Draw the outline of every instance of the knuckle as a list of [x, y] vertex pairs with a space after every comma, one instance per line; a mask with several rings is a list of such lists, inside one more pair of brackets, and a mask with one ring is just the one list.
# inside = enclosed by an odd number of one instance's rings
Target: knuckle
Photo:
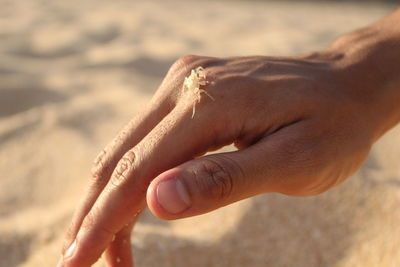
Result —
[[129, 176], [132, 171], [136, 156], [134, 151], [131, 150], [126, 153], [118, 163], [111, 177], [110, 181], [113, 186], [118, 186], [128, 180]]
[[187, 73], [192, 69], [196, 67], [201, 66], [205, 68], [216, 64], [220, 61], [217, 58], [207, 57], [195, 55], [185, 55], [176, 60], [172, 65], [170, 69], [170, 72], [176, 72], [180, 70], [184, 70], [185, 73]]
[[204, 194], [211, 199], [226, 200], [232, 195], [234, 187], [234, 182], [233, 170], [239, 168], [231, 161], [225, 159], [221, 161], [208, 158], [204, 158], [201, 163], [200, 167], [200, 171], [196, 172], [197, 174], [197, 182]]
[[106, 164], [106, 157], [107, 153], [105, 149], [103, 149], [94, 160], [93, 165], [91, 171], [92, 178], [96, 181], [101, 181], [102, 179], [102, 177], [106, 176], [110, 171], [110, 169], [109, 164]]
[[174, 63], [177, 65], [181, 67], [182, 66], [188, 66], [192, 65], [201, 58], [200, 56], [192, 55], [185, 55], [181, 57]]
[[118, 135], [114, 138], [112, 142], [107, 145], [105, 149], [100, 152], [95, 159], [91, 171], [92, 177], [97, 183], [103, 184], [112, 173], [116, 155], [118, 154], [119, 148], [123, 145], [127, 138], [129, 133], [129, 129], [130, 125], [128, 124], [124, 129], [120, 131]]
[[113, 170], [113, 163], [115, 159], [115, 139], [112, 144], [111, 142], [106, 148], [101, 151], [94, 161], [93, 164], [91, 171], [92, 177], [96, 183], [98, 183], [102, 184], [107, 181], [107, 179], [111, 174]]

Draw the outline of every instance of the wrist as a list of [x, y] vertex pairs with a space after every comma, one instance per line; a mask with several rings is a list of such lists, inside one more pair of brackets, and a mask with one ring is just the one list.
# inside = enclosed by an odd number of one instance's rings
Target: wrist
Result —
[[366, 28], [362, 29], [344, 36], [335, 41], [327, 51], [327, 53], [336, 55], [339, 59], [334, 61], [333, 64], [338, 72], [343, 85], [355, 98], [358, 102], [364, 106], [365, 118], [371, 126], [373, 132], [372, 137], [374, 141], [395, 125], [400, 122], [400, 33], [393, 32], [392, 27], [385, 28], [382, 22], [381, 22]]

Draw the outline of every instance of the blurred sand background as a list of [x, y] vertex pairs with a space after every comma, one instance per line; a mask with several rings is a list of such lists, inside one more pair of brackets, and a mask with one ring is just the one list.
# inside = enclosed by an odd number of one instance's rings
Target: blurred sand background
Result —
[[[88, 179], [93, 158], [124, 124], [144, 106], [156, 89], [171, 63], [181, 55], [194, 54], [221, 56], [265, 54], [272, 55], [289, 55], [323, 48], [341, 34], [375, 21], [394, 9], [393, 5], [381, 3], [314, 2], [220, 1], [121, 1], [86, 0], [0, 1], [0, 267], [22, 266], [29, 267], [54, 266], [58, 258], [63, 235]], [[143, 215], [134, 232], [133, 243], [137, 266], [175, 267], [206, 266], [232, 267], [237, 266], [355, 267], [368, 266], [399, 267], [400, 260], [400, 127], [396, 127], [375, 145], [368, 160], [357, 174], [340, 187], [318, 197], [296, 198], [273, 194], [256, 197], [199, 217], [169, 222], [156, 219], [148, 212]]]

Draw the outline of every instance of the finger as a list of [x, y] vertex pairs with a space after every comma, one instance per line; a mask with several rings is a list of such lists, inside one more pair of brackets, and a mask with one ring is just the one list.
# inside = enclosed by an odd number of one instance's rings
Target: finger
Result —
[[155, 101], [142, 113], [128, 123], [119, 133], [114, 139], [99, 155], [96, 159], [94, 167], [92, 170], [92, 178], [87, 189], [86, 193], [79, 206], [75, 212], [64, 242], [63, 253], [69, 247], [75, 238], [83, 220], [92, 207], [94, 203], [108, 182], [112, 172], [114, 169], [118, 161], [124, 153], [137, 144], [162, 119], [165, 115], [169, 113], [170, 109], [168, 101]]
[[137, 143], [157, 124], [157, 120], [161, 120], [163, 115], [165, 115], [166, 111], [158, 110], [148, 110], [142, 115], [132, 120], [117, 136], [98, 156], [95, 161], [95, 165], [93, 169], [93, 178], [90, 183], [84, 198], [75, 213], [73, 219], [66, 242], [69, 243], [67, 239], [73, 239], [82, 221], [107, 183], [116, 164], [123, 154]]
[[176, 219], [203, 214], [240, 200], [262, 193], [273, 192], [279, 192], [288, 193], [294, 190], [304, 190], [308, 185], [307, 173], [303, 171], [310, 168], [309, 160], [312, 156], [312, 151], [303, 146], [304, 142], [300, 137], [304, 130], [304, 124], [300, 122], [284, 128], [254, 145], [242, 150], [233, 152], [214, 154], [192, 160], [161, 174], [152, 181], [147, 192], [147, 204], [154, 215], [163, 219]]
[[104, 254], [105, 260], [108, 267], [133, 267], [133, 261], [131, 245], [131, 232], [134, 225], [134, 221], [121, 229], [115, 236], [114, 240], [110, 244]]
[[[124, 153], [134, 146], [156, 126], [172, 109], [176, 103], [176, 92], [172, 91], [177, 87], [180, 87], [179, 81], [182, 80], [177, 78], [190, 71], [190, 65], [194, 64], [199, 58], [195, 56], [186, 56], [176, 61], [171, 67], [168, 73], [145, 111], [134, 118], [117, 136], [96, 158], [92, 170], [92, 174], [93, 178], [90, 183], [84, 198], [74, 214], [72, 222], [67, 233], [62, 251], [65, 252], [75, 238], [84, 218], [92, 207], [94, 203], [108, 182], [112, 172]], [[204, 64], [205, 66], [211, 63], [209, 62]]]
[[152, 179], [162, 172], [187, 160], [204, 150], [206, 146], [212, 142], [212, 131], [206, 130], [202, 127], [205, 116], [196, 115], [196, 120], [191, 118], [191, 107], [183, 109], [177, 107], [169, 114], [135, 147], [126, 153], [117, 166], [110, 180], [91, 210], [85, 218], [81, 228], [74, 243], [74, 249], [69, 251], [64, 258], [66, 266], [87, 266], [95, 262], [111, 241], [115, 233], [144, 205], [147, 187]]
[[[118, 161], [127, 150], [137, 144], [164, 116], [169, 113], [176, 103], [177, 94], [172, 90], [180, 86], [178, 77], [190, 71], [189, 65], [193, 63], [200, 58], [193, 56], [184, 57], [177, 61], [170, 69], [159, 89], [154, 96], [149, 106], [143, 114], [138, 116], [125, 127], [120, 133], [100, 154], [95, 161], [95, 165], [92, 171], [94, 179], [90, 183], [88, 190], [80, 206], [76, 211], [71, 225], [67, 233], [66, 240], [64, 243], [63, 254], [65, 253], [67, 248], [70, 247], [81, 225], [83, 220], [108, 182], [110, 176]], [[211, 62], [206, 62], [205, 66]]]

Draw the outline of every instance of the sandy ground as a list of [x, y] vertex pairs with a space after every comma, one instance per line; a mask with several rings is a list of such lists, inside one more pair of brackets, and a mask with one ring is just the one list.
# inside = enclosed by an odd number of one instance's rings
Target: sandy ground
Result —
[[[394, 6], [379, 4], [346, 3], [234, 1], [103, 1], [99, 0], [39, 1], [0, 1], [0, 267], [22, 266], [29, 267], [53, 266], [58, 258], [62, 239], [74, 208], [87, 182], [92, 160], [97, 153], [125, 123], [146, 104], [172, 62], [181, 55], [189, 53], [220, 56], [265, 54], [272, 55], [289, 55], [323, 48], [340, 34], [372, 22], [388, 13]], [[308, 198], [294, 198], [273, 194], [256, 197], [202, 216], [171, 222], [162, 221], [145, 212], [134, 232], [133, 242], [137, 266], [177, 267], [198, 266], [249, 266], [344, 267], [371, 266], [398, 267], [400, 263], [400, 126], [389, 133], [375, 145], [367, 162], [358, 173], [342, 186], [321, 196]]]

